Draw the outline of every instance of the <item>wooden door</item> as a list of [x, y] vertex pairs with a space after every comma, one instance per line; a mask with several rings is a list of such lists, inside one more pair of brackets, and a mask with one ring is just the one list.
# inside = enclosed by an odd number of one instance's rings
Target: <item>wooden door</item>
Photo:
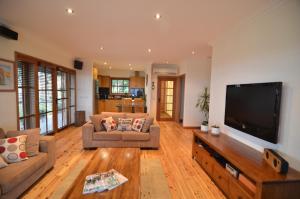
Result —
[[174, 121], [175, 117], [176, 108], [175, 104], [176, 100], [176, 86], [177, 80], [176, 82], [176, 77], [158, 77], [158, 81], [157, 86], [158, 84], [157, 97], [157, 120], [159, 120]]

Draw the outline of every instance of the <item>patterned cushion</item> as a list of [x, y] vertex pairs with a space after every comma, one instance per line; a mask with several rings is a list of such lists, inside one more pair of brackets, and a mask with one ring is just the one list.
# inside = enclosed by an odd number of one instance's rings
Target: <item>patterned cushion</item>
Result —
[[26, 152], [29, 157], [31, 157], [37, 155], [38, 155], [39, 151], [39, 144], [40, 134], [40, 130], [39, 128], [35, 128], [33, 129], [29, 129], [21, 131], [8, 131], [6, 135], [8, 137], [6, 138], [14, 137], [22, 135], [27, 135], [26, 144]]
[[153, 123], [154, 119], [153, 117], [147, 116], [145, 120], [145, 122], [142, 128], [142, 132], [144, 133], [148, 133], [150, 129], [150, 127]]
[[145, 121], [145, 118], [137, 118], [139, 119], [135, 119], [132, 126], [132, 130], [139, 132], [141, 132], [143, 125]]
[[117, 129], [117, 124], [112, 117], [107, 117], [109, 118], [104, 118], [101, 122], [103, 125], [106, 131], [109, 132]]
[[4, 161], [4, 160], [0, 154], [0, 169], [5, 167], [9, 165]]
[[131, 131], [132, 129], [132, 123], [133, 119], [131, 118], [125, 118], [127, 119], [123, 118], [119, 118], [118, 123], [118, 130], [121, 131]]
[[26, 143], [27, 135], [22, 135], [20, 136], [2, 139], [0, 139], [0, 154], [7, 163], [12, 163], [17, 162], [28, 159], [27, 156], [25, 144]]

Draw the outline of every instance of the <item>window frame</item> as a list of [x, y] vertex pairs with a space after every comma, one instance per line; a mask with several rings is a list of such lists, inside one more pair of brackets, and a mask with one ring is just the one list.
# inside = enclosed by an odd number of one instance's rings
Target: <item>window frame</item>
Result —
[[[130, 79], [128, 78], [111, 78], [111, 82], [109, 83], [111, 83], [111, 87], [110, 91], [112, 95], [125, 95], [130, 93]], [[118, 86], [113, 86], [113, 81], [116, 80], [128, 80], [128, 86], [124, 86], [124, 82], [122, 86], [116, 85]], [[113, 88], [115, 87], [119, 88], [121, 87], [125, 88], [128, 87], [128, 91], [126, 94], [125, 92], [121, 93], [117, 92], [119, 93], [113, 93]]]
[[[36, 128], [39, 128], [40, 124], [40, 116], [41, 114], [39, 108], [39, 91], [38, 86], [39, 88], [38, 77], [38, 69], [41, 64], [43, 65], [47, 65], [48, 68], [52, 68], [52, 80], [53, 88], [52, 92], [53, 102], [53, 131], [49, 134], [57, 132], [63, 129], [63, 128], [58, 129], [57, 114], [57, 80], [56, 76], [58, 71], [63, 71], [69, 74], [70, 75], [74, 75], [74, 88], [71, 89], [75, 91], [74, 92], [75, 104], [71, 106], [67, 106], [67, 108], [71, 108], [72, 107], [76, 112], [77, 110], [77, 103], [76, 98], [77, 94], [76, 79], [76, 70], [75, 70], [62, 66], [37, 58], [21, 53], [16, 51], [15, 54], [15, 70], [17, 71], [17, 64], [19, 61], [22, 62], [26, 62], [34, 65], [35, 74], [34, 75], [34, 80], [36, 84], [35, 87], [34, 91], [35, 95], [35, 124]], [[16, 93], [16, 98], [17, 120], [17, 126], [18, 130], [20, 130], [20, 126], [19, 105], [18, 97], [19, 95], [17, 82], [18, 80], [18, 75], [16, 71], [15, 79]], [[75, 123], [69, 122], [69, 118], [71, 118], [70, 114], [67, 112], [67, 122], [68, 124], [64, 128], [70, 126], [74, 124]], [[75, 119], [75, 114], [74, 117]], [[45, 134], [40, 134], [43, 135]]]

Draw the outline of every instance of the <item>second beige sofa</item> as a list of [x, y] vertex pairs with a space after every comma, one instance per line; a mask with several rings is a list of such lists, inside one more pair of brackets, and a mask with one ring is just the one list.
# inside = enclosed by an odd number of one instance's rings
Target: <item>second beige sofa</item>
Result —
[[[94, 125], [91, 121], [82, 126], [82, 133], [83, 147], [87, 149], [88, 148], [103, 147], [127, 147], [150, 148], [159, 148], [160, 132], [160, 128], [156, 122], [151, 125], [149, 132], [145, 133], [132, 131], [116, 131], [108, 132], [104, 131], [96, 132]], [[121, 113], [107, 112], [103, 112], [98, 118], [109, 117], [113, 117], [115, 121], [118, 121], [118, 118], [143, 118], [148, 116], [144, 113]]]

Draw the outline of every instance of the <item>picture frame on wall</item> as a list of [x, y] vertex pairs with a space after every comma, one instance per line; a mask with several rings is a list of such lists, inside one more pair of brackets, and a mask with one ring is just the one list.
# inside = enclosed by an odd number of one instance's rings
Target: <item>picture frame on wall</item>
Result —
[[15, 77], [16, 73], [15, 66], [15, 62], [13, 61], [8, 60], [0, 58], [0, 92], [11, 92], [15, 91], [16, 86], [15, 83]]

